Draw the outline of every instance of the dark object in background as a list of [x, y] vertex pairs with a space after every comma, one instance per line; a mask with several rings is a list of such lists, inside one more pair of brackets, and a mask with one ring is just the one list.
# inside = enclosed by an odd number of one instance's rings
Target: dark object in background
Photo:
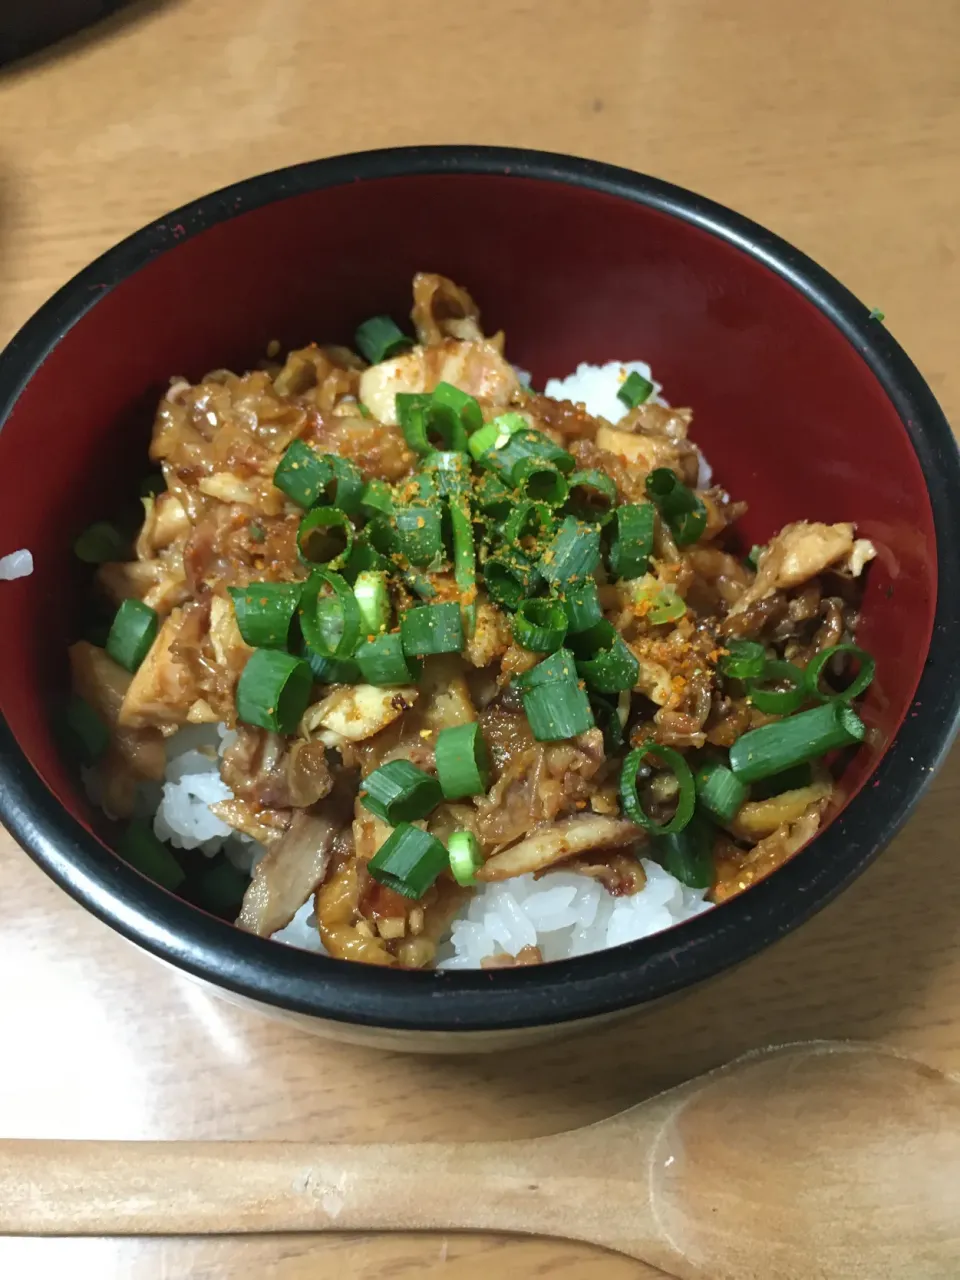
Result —
[[127, 0], [7, 0], [0, 0], [0, 65], [35, 51], [83, 28], [111, 14], [123, 5]]

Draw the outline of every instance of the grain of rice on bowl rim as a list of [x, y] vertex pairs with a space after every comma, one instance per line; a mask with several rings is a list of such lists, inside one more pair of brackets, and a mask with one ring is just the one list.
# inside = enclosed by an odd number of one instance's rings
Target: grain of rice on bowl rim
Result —
[[0, 557], [0, 581], [10, 581], [31, 575], [34, 567], [32, 553], [26, 549], [22, 549]]
[[718, 485], [688, 434], [693, 412], [671, 407], [643, 362], [584, 364], [538, 393], [504, 355], [504, 335], [485, 336], [471, 295], [446, 278], [421, 272], [414, 280], [413, 339], [385, 316], [364, 323], [352, 348], [311, 345], [242, 375], [218, 369], [195, 386], [176, 376], [156, 412], [142, 527], [124, 532], [101, 522], [82, 536], [83, 559], [95, 562], [100, 611], [70, 650], [73, 696], [64, 716], [90, 797], [124, 827], [117, 851], [152, 878], [246, 930], [338, 958], [399, 967], [494, 967], [547, 962], [621, 944], [679, 924], [772, 872], [815, 834], [833, 796], [832, 753], [864, 735], [853, 704], [872, 679], [873, 660], [854, 644], [861, 573], [875, 552], [850, 524], [792, 523], [754, 549], [739, 544], [734, 523], [745, 508]]

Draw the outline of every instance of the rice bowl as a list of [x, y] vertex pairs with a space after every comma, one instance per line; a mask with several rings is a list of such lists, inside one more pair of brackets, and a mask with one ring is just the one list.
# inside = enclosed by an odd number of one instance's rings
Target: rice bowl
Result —
[[[0, 635], [0, 815], [19, 843], [68, 894], [134, 944], [212, 985], [324, 1035], [417, 1051], [468, 1052], [508, 1047], [571, 1029], [680, 991], [754, 954], [801, 924], [848, 885], [890, 840], [930, 780], [957, 728], [958, 689], [941, 675], [950, 665], [960, 597], [954, 556], [960, 475], [953, 438], [929, 388], [894, 339], [840, 283], [775, 235], [711, 201], [642, 175], [565, 157], [500, 148], [401, 149], [329, 159], [250, 179], [159, 219], [86, 268], [31, 320], [0, 358], [0, 474], [8, 485], [0, 511], [0, 550], [31, 549], [35, 572], [2, 586], [8, 622]], [[852, 521], [879, 549], [868, 576], [858, 639], [876, 658], [878, 676], [860, 709], [868, 736], [841, 768], [835, 805], [811, 845], [745, 892], [660, 935], [557, 962], [486, 972], [440, 969], [425, 973], [345, 963], [265, 940], [215, 918], [190, 890], [170, 893], [117, 856], [121, 832], [89, 804], [53, 733], [66, 699], [63, 654], [79, 630], [90, 580], [70, 555], [73, 534], [114, 511], [118, 493], [137, 494], [151, 410], [178, 370], [189, 385], [216, 367], [253, 368], [273, 336], [291, 351], [315, 335], [348, 338], [354, 326], [377, 310], [404, 316], [411, 272], [432, 261], [480, 290], [485, 314], [509, 335], [511, 355], [542, 388], [551, 375], [641, 352], [674, 403], [695, 406], [697, 439], [735, 497], [749, 500], [742, 551], [766, 542], [785, 520]], [[36, 441], [64, 420], [65, 388], [69, 388], [69, 422], [41, 469], [36, 467]], [[796, 393], [816, 369], [816, 395]], [[336, 259], [315, 252], [318, 243], [339, 246]], [[186, 865], [218, 863], [200, 855]]]

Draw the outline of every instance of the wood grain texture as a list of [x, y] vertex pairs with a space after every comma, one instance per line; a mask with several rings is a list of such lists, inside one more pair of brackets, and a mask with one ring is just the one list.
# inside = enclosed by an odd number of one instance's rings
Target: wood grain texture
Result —
[[[956, 341], [960, 292], [958, 7], [933, 0], [810, 0], [802, 6], [711, 0], [486, 0], [473, 6], [370, 0], [361, 9], [290, 0], [155, 0], [50, 53], [0, 72], [0, 343], [72, 272], [148, 219], [209, 189], [263, 169], [351, 149], [412, 142], [505, 142], [569, 151], [632, 166], [698, 189], [766, 223], [818, 259], [886, 318], [954, 419], [960, 421]], [[874, 867], [824, 913], [773, 950], [678, 1002], [582, 1041], [476, 1062], [409, 1059], [331, 1045], [221, 1002], [132, 948], [70, 902], [3, 836], [0, 1014], [0, 1132], [7, 1136], [297, 1138], [331, 1140], [493, 1138], [544, 1134], [601, 1117], [755, 1046], [817, 1036], [866, 1038], [907, 1050], [948, 1071], [960, 1071], [960, 884], [956, 822], [960, 766], [955, 755], [902, 835]], [[654, 1271], [580, 1246], [499, 1238], [388, 1237], [187, 1242], [0, 1241], [0, 1275], [69, 1270], [74, 1280], [163, 1276], [312, 1278], [503, 1275], [650, 1279]]]
[[599, 1122], [558, 1134], [496, 1142], [371, 1143], [0, 1140], [0, 1231], [36, 1235], [193, 1235], [374, 1229], [384, 1231], [472, 1229], [582, 1240], [657, 1266], [677, 1280], [900, 1280], [956, 1280], [960, 1249], [955, 1190], [960, 1183], [960, 1082], [919, 1061], [857, 1042], [815, 1041], [756, 1052]]

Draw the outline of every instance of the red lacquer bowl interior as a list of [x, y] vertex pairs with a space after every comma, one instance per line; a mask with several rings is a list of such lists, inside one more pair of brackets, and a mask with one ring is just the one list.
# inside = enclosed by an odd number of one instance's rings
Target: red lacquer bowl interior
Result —
[[188, 238], [106, 293], [66, 335], [33, 378], [0, 435], [0, 551], [28, 547], [36, 557], [33, 577], [3, 587], [5, 625], [0, 631], [0, 706], [27, 756], [61, 802], [86, 823], [92, 817], [73, 776], [61, 763], [43, 707], [52, 707], [65, 682], [65, 647], [71, 637], [71, 609], [86, 584], [71, 555], [71, 540], [87, 523], [115, 512], [122, 485], [132, 492], [144, 470], [153, 409], [173, 373], [195, 379], [214, 367], [248, 368], [275, 337], [286, 346], [349, 340], [358, 321], [388, 311], [403, 321], [410, 309], [410, 280], [418, 268], [443, 272], [474, 291], [487, 329], [505, 329], [509, 358], [533, 373], [535, 383], [572, 371], [580, 360], [647, 359], [671, 402], [694, 407], [693, 433], [722, 484], [751, 507], [741, 526], [746, 543], [762, 542], [790, 519], [852, 520], [880, 549], [865, 597], [860, 642], [877, 656], [878, 674], [863, 711], [876, 739], [856, 756], [844, 781], [847, 795], [863, 783], [908, 710], [926, 654], [936, 593], [936, 542], [923, 476], [904, 427], [871, 371], [823, 314], [772, 271], [716, 237], [667, 215], [602, 193], [516, 178], [465, 176], [386, 179], [297, 196], [244, 214]]
[[[0, 555], [27, 546], [36, 558], [33, 577], [0, 586], [0, 709], [25, 756], [58, 802], [90, 831], [99, 824], [55, 744], [50, 721], [66, 690], [66, 651], [89, 576], [71, 555], [72, 540], [88, 523], [111, 513], [144, 473], [153, 410], [173, 374], [194, 380], [215, 367], [246, 369], [277, 339], [286, 348], [311, 342], [349, 342], [359, 321], [385, 311], [404, 321], [411, 305], [410, 282], [417, 269], [440, 272], [467, 286], [479, 302], [486, 328], [506, 331], [508, 357], [531, 372], [537, 385], [584, 362], [639, 358], [650, 362], [671, 403], [694, 407], [693, 437], [710, 459], [719, 482], [750, 505], [741, 527], [745, 545], [762, 542], [791, 519], [850, 520], [879, 548], [864, 597], [860, 642], [877, 657], [877, 675], [862, 708], [871, 738], [849, 763], [841, 788], [848, 801], [871, 776], [910, 709], [929, 648], [937, 598], [937, 543], [930, 497], [905, 421], [864, 356], [826, 313], [788, 279], [791, 251], [759, 229], [729, 213], [724, 235], [706, 230], [693, 197], [641, 178], [627, 199], [589, 178], [561, 182], [500, 169], [376, 177], [376, 162], [366, 162], [363, 181], [349, 181], [348, 161], [252, 180], [147, 229], [79, 278], [35, 320], [26, 340], [50, 352], [28, 379], [0, 433]], [[766, 941], [805, 914], [800, 906], [776, 911]], [[898, 821], [923, 784], [910, 777], [898, 789]], [[681, 214], [643, 196], [644, 186], [670, 195]], [[711, 920], [670, 932], [695, 938], [717, 927]], [[900, 350], [882, 334], [925, 396], [930, 395]], [[828, 282], [849, 312], [863, 309], [834, 282]], [[545, 978], [502, 977], [524, 991]], [[939, 750], [951, 736], [948, 723], [935, 727]], [[867, 859], [869, 850], [850, 857], [849, 875]], [[473, 980], [457, 974], [449, 982], [463, 992]], [[763, 261], [772, 243], [779, 271]], [[823, 892], [827, 897], [844, 881], [842, 873]], [[772, 901], [762, 885], [755, 900]]]

